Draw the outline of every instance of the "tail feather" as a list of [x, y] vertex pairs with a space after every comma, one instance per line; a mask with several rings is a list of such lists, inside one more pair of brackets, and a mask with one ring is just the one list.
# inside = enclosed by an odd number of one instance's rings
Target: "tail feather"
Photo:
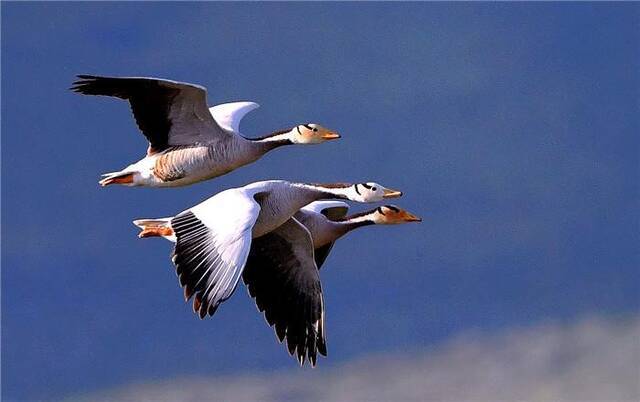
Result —
[[121, 171], [119, 172], [113, 172], [100, 175], [104, 178], [98, 182], [102, 187], [114, 184], [133, 185], [133, 180], [134, 172]]
[[171, 218], [160, 218], [156, 219], [144, 219], [134, 220], [133, 223], [137, 226], [143, 230], [137, 236], [141, 238], [152, 237], [163, 237], [170, 241], [175, 242], [176, 240], [175, 234], [171, 226]]

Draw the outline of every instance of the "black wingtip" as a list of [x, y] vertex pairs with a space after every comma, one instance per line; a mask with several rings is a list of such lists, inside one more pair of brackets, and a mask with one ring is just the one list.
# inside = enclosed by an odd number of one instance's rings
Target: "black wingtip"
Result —
[[288, 351], [290, 355], [290, 356], [294, 356], [295, 350], [295, 345], [294, 343], [287, 340], [287, 345]]
[[76, 75], [78, 79], [73, 82], [70, 90], [74, 92], [86, 95], [100, 95], [115, 96], [110, 92], [112, 92], [109, 87], [104, 88], [105, 84], [109, 82], [109, 77], [96, 76], [92, 75], [84, 74], [80, 74]]
[[184, 286], [184, 296], [185, 302], [188, 302], [194, 294], [193, 289], [187, 286]]
[[319, 343], [317, 346], [317, 350], [321, 355], [326, 357], [327, 355], [327, 353], [326, 344], [322, 343]]
[[284, 341], [286, 334], [286, 326], [282, 324], [278, 325], [278, 323], [276, 323], [275, 327], [276, 335], [278, 339], [279, 343], [281, 343]]
[[207, 308], [207, 312], [209, 316], [213, 316], [217, 310], [219, 305], [219, 304], [217, 305], [210, 305], [208, 309]]
[[79, 80], [73, 82], [71, 87], [69, 89], [70, 91], [82, 94], [87, 94], [85, 89], [89, 86], [92, 81], [87, 81]]

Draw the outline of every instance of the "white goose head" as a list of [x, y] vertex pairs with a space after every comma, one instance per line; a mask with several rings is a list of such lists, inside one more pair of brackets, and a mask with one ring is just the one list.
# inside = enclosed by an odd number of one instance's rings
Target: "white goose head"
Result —
[[364, 203], [379, 202], [386, 198], [396, 198], [402, 195], [401, 191], [391, 189], [374, 182], [362, 182], [364, 183], [348, 184], [337, 183], [331, 184], [312, 184], [311, 186], [320, 191], [334, 195], [330, 198], [336, 198], [347, 199], [352, 201]]
[[396, 198], [402, 196], [402, 192], [400, 191], [387, 188], [375, 182], [368, 182], [364, 183], [357, 183], [350, 187], [347, 195], [350, 200], [361, 202], [379, 202], [386, 198]]
[[302, 124], [295, 127], [287, 133], [287, 138], [294, 144], [319, 144], [331, 140], [340, 138], [340, 135], [335, 132], [321, 126], [321, 125], [313, 123]]

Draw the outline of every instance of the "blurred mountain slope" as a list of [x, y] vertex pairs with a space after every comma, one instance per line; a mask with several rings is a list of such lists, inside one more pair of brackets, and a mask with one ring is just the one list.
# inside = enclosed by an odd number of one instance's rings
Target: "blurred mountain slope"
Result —
[[268, 374], [217, 377], [187, 378], [137, 385], [69, 399], [67, 402], [146, 401], [198, 402], [203, 400], [228, 401], [391, 401], [421, 401], [428, 400], [471, 401], [519, 400], [536, 401], [628, 401], [640, 399], [638, 376], [640, 368], [640, 315], [612, 320], [595, 317], [587, 317], [571, 324], [545, 323], [526, 328], [517, 328], [490, 335], [471, 332], [433, 348], [412, 353], [380, 355], [360, 359], [322, 371], [295, 369]]

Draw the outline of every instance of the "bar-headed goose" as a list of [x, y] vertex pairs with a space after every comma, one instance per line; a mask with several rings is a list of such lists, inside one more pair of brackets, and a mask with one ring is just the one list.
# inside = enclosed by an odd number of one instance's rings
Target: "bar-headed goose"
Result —
[[244, 115], [259, 106], [252, 102], [237, 102], [220, 105], [208, 109], [206, 88], [198, 85], [154, 78], [140, 77], [105, 77], [86, 75], [79, 75], [70, 90], [87, 95], [100, 95], [117, 97], [129, 101], [137, 125], [149, 142], [147, 154], [144, 158], [120, 171], [104, 174], [100, 185], [120, 184], [130, 186], [165, 187], [183, 186], [223, 175], [237, 168], [255, 161], [271, 150], [288, 144], [316, 144], [341, 137], [317, 124], [303, 124], [259, 138], [249, 139], [239, 134], [239, 123]]
[[[271, 325], [275, 325], [280, 340], [286, 335], [290, 353], [297, 349], [297, 357], [302, 365], [306, 357], [315, 366], [317, 352], [326, 355], [324, 324], [324, 311], [321, 286], [314, 258], [313, 243], [309, 231], [293, 217], [300, 208], [318, 199], [346, 199], [359, 202], [374, 202], [400, 196], [401, 192], [389, 189], [375, 183], [347, 184], [307, 184], [282, 181], [263, 181], [221, 192], [199, 204], [170, 218], [137, 220], [133, 223], [143, 229], [139, 237], [161, 236], [176, 243], [172, 258], [186, 300], [194, 298], [193, 309], [202, 318], [214, 314], [220, 304], [231, 296], [241, 276], [252, 248], [259, 247], [258, 253], [266, 259], [250, 263], [270, 265], [269, 258], [284, 262], [275, 276], [262, 277], [259, 272], [245, 279], [249, 292]], [[281, 295], [280, 306], [264, 305], [273, 302], [273, 296], [264, 299], [263, 294], [272, 295], [274, 291]], [[276, 239], [268, 243], [260, 242], [258, 238], [272, 232]], [[287, 316], [271, 314], [278, 309], [287, 309]], [[276, 322], [275, 317], [283, 318]]]
[[308, 229], [313, 239], [315, 259], [318, 269], [322, 266], [336, 240], [353, 230], [364, 226], [375, 225], [389, 225], [413, 222], [421, 222], [421, 218], [393, 205], [385, 205], [346, 217], [349, 205], [340, 201], [316, 201], [304, 207], [293, 216]]
[[315, 349], [326, 357], [326, 347], [324, 336], [314, 337], [314, 332], [310, 328], [323, 331], [323, 322], [318, 329], [308, 311], [315, 298], [322, 302], [322, 298], [319, 277], [315, 271], [319, 270], [334, 242], [348, 232], [358, 227], [375, 224], [394, 224], [421, 220], [415, 216], [394, 206], [386, 205], [344, 219], [349, 206], [343, 202], [335, 201], [317, 201], [303, 208], [282, 226], [254, 240], [243, 273], [243, 280], [256, 303], [259, 310], [264, 312], [268, 325], [273, 326], [280, 342], [287, 340], [288, 351], [291, 355], [295, 354], [300, 364], [304, 364], [305, 350], [312, 365], [316, 363]]

